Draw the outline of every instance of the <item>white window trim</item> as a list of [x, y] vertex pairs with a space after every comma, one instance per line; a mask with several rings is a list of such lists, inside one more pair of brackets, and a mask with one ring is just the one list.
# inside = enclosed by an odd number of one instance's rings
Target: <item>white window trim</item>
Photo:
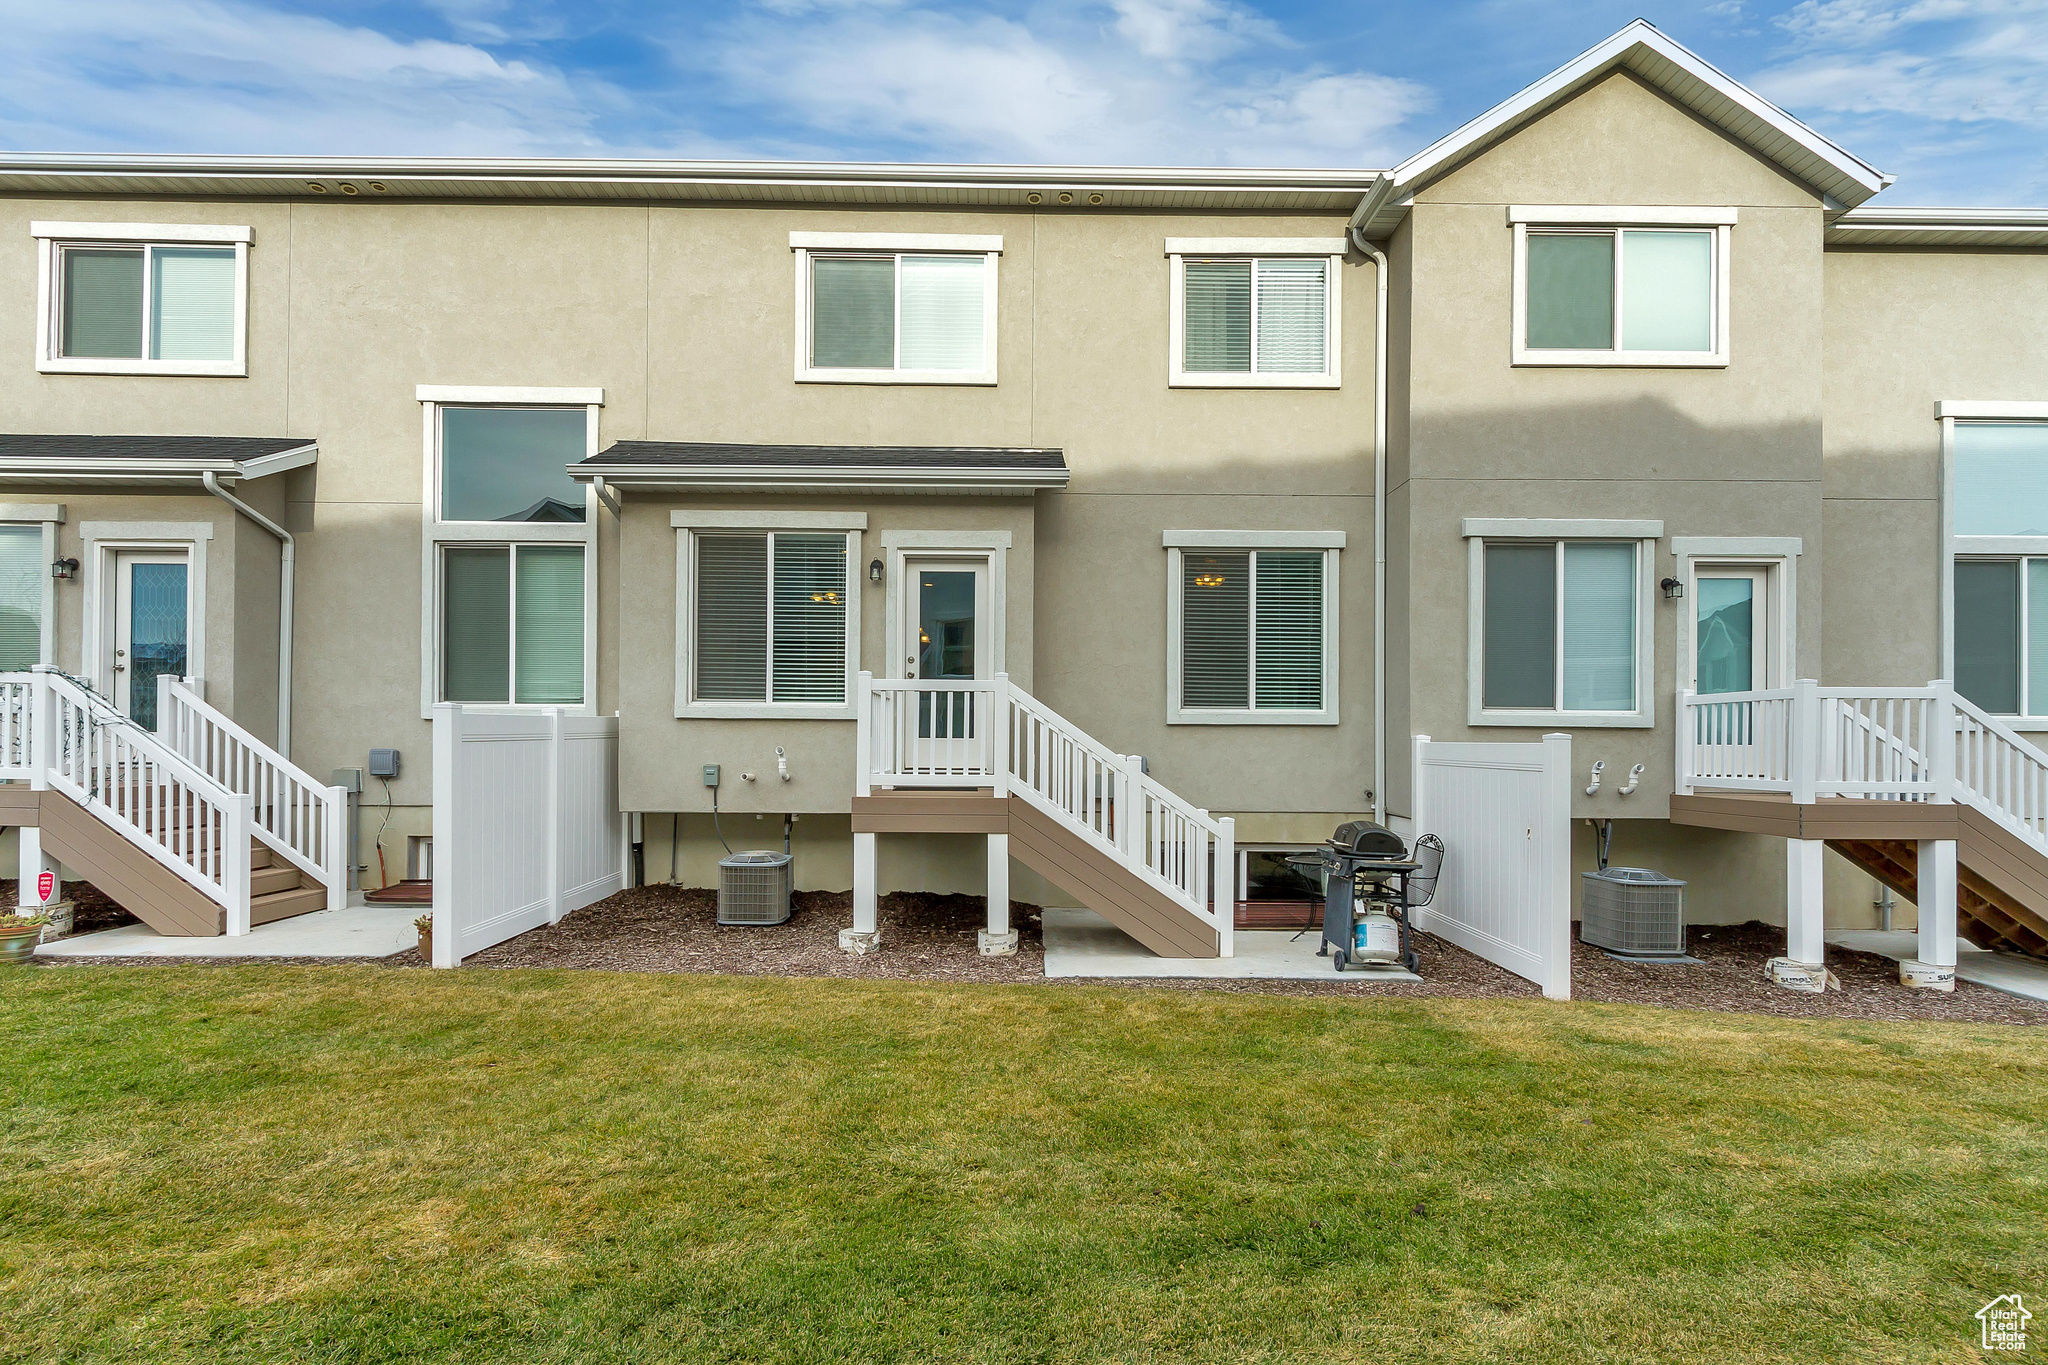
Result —
[[[1468, 546], [1468, 727], [1654, 728], [1655, 722], [1655, 613], [1653, 595], [1656, 544], [1662, 533], [1662, 521], [1578, 519], [1465, 519], [1462, 530]], [[1484, 706], [1484, 555], [1488, 542], [1558, 543], [1573, 540], [1632, 542], [1636, 545], [1636, 707], [1628, 711], [1571, 711], [1560, 709], [1490, 709]], [[1555, 629], [1561, 640], [1555, 666], [1561, 670], [1564, 603], [1561, 589], [1554, 597]]]
[[[1343, 239], [1166, 239], [1170, 277], [1169, 328], [1169, 388], [1199, 388], [1337, 389], [1341, 387], [1342, 337], [1342, 269], [1345, 245]], [[1258, 258], [1323, 256], [1326, 260], [1325, 374], [1271, 374], [1224, 372], [1188, 372], [1184, 367], [1186, 283], [1184, 266], [1189, 256]]]
[[[247, 377], [247, 337], [249, 308], [248, 255], [254, 236], [247, 226], [38, 221], [30, 222], [31, 234], [37, 241], [36, 369], [39, 373], [70, 374]], [[60, 277], [58, 255], [65, 246], [233, 245], [236, 254], [233, 348], [229, 361], [165, 361], [146, 358], [68, 357], [61, 354]], [[145, 261], [144, 350], [147, 342], [152, 276]]]
[[41, 529], [41, 576], [38, 663], [44, 665], [55, 664], [55, 631], [56, 581], [51, 570], [58, 553], [57, 527], [66, 521], [67, 509], [63, 504], [0, 503], [0, 524], [21, 525], [39, 525]]
[[[1939, 562], [1937, 566], [1940, 673], [1943, 678], [1955, 678], [1954, 566], [1958, 557], [2006, 559], [2048, 556], [2048, 537], [1959, 535], [1954, 529], [1955, 483], [1954, 435], [1957, 421], [2014, 422], [2048, 422], [2048, 401], [2020, 400], [1940, 400], [1935, 407], [1940, 429], [1939, 527]], [[2021, 715], [1999, 716], [2001, 721], [2016, 730], [2032, 733], [2048, 732], [2048, 716]], [[2021, 704], [2026, 701], [2026, 640], [2021, 638]], [[2022, 569], [2020, 580], [2023, 628], [2025, 620], [2026, 574]]]
[[82, 620], [81, 667], [96, 689], [110, 700], [114, 695], [110, 653], [118, 588], [114, 578], [114, 555], [120, 550], [184, 551], [188, 560], [187, 675], [204, 680], [206, 667], [207, 545], [216, 536], [213, 522], [121, 522], [85, 521], [79, 527], [82, 544]]
[[[801, 383], [992, 386], [998, 382], [998, 267], [1002, 249], [1002, 237], [937, 234], [790, 233], [795, 270], [795, 381]], [[984, 258], [984, 368], [979, 371], [951, 371], [815, 367], [811, 365], [812, 261], [814, 254], [864, 254], [899, 258], [896, 299], [900, 320], [895, 332], [899, 358], [901, 347], [900, 306], [900, 257], [907, 254], [964, 255], [981, 254]]]
[[[1510, 206], [1508, 216], [1513, 236], [1513, 271], [1511, 353], [1513, 366], [1533, 367], [1726, 368], [1730, 354], [1729, 326], [1732, 231], [1738, 215], [1734, 208]], [[1710, 228], [1714, 235], [1712, 292], [1713, 348], [1707, 351], [1623, 351], [1621, 314], [1625, 285], [1618, 232], [1631, 227]], [[1530, 229], [1557, 228], [1615, 232], [1613, 349], [1595, 350], [1531, 348], [1526, 345], [1527, 305], [1527, 243]]]
[[[1339, 724], [1340, 637], [1340, 554], [1344, 541], [1343, 532], [1255, 532], [1249, 531], [1164, 531], [1161, 541], [1167, 552], [1167, 724], [1247, 726], [1278, 725], [1313, 726]], [[1323, 706], [1317, 709], [1201, 709], [1182, 706], [1182, 620], [1184, 604], [1184, 552], [1189, 549], [1227, 549], [1251, 552], [1317, 549], [1322, 552], [1324, 583], [1322, 634], [1323, 657]]]
[[1235, 849], [1236, 857], [1235, 901], [1241, 903], [1248, 902], [1249, 853], [1288, 853], [1292, 854], [1316, 852], [1321, 846], [1313, 843], [1282, 843], [1264, 842], [1251, 844], [1238, 844]]
[[[670, 514], [676, 537], [676, 612], [674, 714], [677, 719], [735, 719], [758, 718], [845, 720], [856, 718], [855, 679], [860, 667], [860, 626], [861, 586], [865, 570], [859, 559], [867, 517], [858, 513], [788, 511], [740, 512], [678, 512]], [[839, 531], [846, 536], [845, 635], [845, 700], [839, 703], [712, 700], [694, 699], [695, 595], [696, 541], [700, 534], [737, 531], [757, 533]], [[767, 639], [772, 679], [773, 630]], [[772, 549], [770, 563], [770, 599], [772, 604]]]
[[902, 657], [908, 628], [905, 617], [910, 564], [917, 560], [984, 560], [989, 566], [989, 673], [1007, 673], [1007, 554], [1013, 543], [1009, 531], [974, 532], [942, 530], [884, 530], [879, 537], [885, 556], [885, 665], [881, 677], [907, 679], [910, 671]]
[[1677, 632], [1676, 676], [1680, 689], [1696, 688], [1697, 577], [1700, 566], [1761, 568], [1767, 572], [1768, 612], [1774, 612], [1767, 642], [1767, 688], [1789, 687], [1797, 676], [1797, 562], [1804, 548], [1800, 537], [1738, 537], [1686, 536], [1671, 538], [1677, 578], [1685, 591], [1683, 624]]
[[504, 545], [579, 544], [585, 547], [584, 591], [583, 702], [570, 708], [538, 703], [461, 703], [504, 710], [537, 711], [560, 709], [576, 715], [596, 715], [598, 584], [598, 502], [594, 485], [585, 485], [585, 517], [581, 524], [514, 524], [493, 522], [444, 522], [439, 519], [440, 477], [439, 442], [441, 408], [452, 406], [584, 407], [586, 411], [585, 458], [597, 453], [603, 388], [549, 388], [510, 386], [419, 386], [415, 389], [423, 420], [422, 505], [421, 719], [431, 720], [440, 700], [442, 617], [442, 549], [449, 544]]

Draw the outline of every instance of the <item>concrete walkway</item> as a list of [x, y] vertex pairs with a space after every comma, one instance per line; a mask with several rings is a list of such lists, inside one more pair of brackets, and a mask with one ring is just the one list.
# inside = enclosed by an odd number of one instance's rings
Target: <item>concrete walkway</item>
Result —
[[416, 945], [418, 937], [412, 921], [424, 908], [416, 906], [360, 905], [337, 911], [320, 911], [256, 926], [247, 936], [165, 937], [139, 923], [38, 945], [36, 955], [53, 958], [124, 957], [169, 958], [385, 957]]
[[1169, 959], [1154, 954], [1089, 910], [1049, 907], [1042, 911], [1046, 977], [1053, 978], [1258, 979], [1372, 981], [1420, 981], [1419, 977], [1401, 967], [1373, 967], [1336, 973], [1330, 958], [1317, 956], [1320, 937], [1314, 930], [1297, 937], [1294, 931], [1239, 930], [1234, 934], [1234, 957], [1210, 959]]
[[[1981, 950], [1965, 940], [1958, 940], [1956, 975], [1959, 979], [2035, 1000], [2048, 1001], [2048, 961], [2010, 953]], [[1917, 935], [1911, 931], [1837, 930], [1825, 933], [1826, 945], [1884, 956], [1900, 962], [1918, 958]]]

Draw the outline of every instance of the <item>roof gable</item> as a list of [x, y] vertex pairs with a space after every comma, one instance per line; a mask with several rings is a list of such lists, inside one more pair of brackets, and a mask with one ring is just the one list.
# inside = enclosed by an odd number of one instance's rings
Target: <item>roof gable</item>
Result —
[[1863, 203], [1892, 179], [1738, 83], [1643, 20], [1636, 20], [1613, 36], [1388, 171], [1357, 211], [1352, 221], [1369, 237], [1383, 236], [1401, 221], [1417, 189], [1507, 138], [1616, 71], [1627, 71], [1709, 124], [1847, 208]]

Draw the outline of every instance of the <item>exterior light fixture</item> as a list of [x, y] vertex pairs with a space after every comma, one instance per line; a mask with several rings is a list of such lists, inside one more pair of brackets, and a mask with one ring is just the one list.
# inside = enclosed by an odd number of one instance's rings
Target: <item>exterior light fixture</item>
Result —
[[1660, 587], [1666, 600], [1677, 600], [1684, 597], [1684, 586], [1681, 580], [1673, 577], [1667, 577], [1661, 580]]
[[66, 557], [55, 560], [51, 567], [52, 577], [61, 580], [68, 580], [74, 578], [79, 567], [79, 561], [75, 558]]
[[324, 184], [317, 181], [307, 182], [307, 188], [310, 192], [318, 194], [324, 194], [328, 193], [328, 187]]
[[884, 577], [884, 565], [881, 559], [873, 559], [868, 566], [868, 577], [871, 583], [880, 584]]
[[1039, 192], [1029, 192], [1026, 197], [1026, 202], [1030, 205], [1036, 206], [1043, 202], [1043, 195]]
[[1104, 197], [1102, 193], [1098, 192], [1092, 192], [1088, 198], [1088, 203], [1092, 206], [1100, 206], [1104, 201]]

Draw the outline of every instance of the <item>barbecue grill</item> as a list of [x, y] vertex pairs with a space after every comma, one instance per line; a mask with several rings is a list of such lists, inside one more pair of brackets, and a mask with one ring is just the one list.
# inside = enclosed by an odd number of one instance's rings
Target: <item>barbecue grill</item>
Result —
[[[1335, 967], [1342, 972], [1353, 958], [1356, 911], [1361, 905], [1383, 910], [1397, 922], [1399, 937], [1399, 960], [1412, 971], [1419, 965], [1419, 956], [1412, 947], [1408, 910], [1407, 876], [1415, 867], [1400, 836], [1372, 821], [1352, 821], [1339, 825], [1331, 838], [1318, 848], [1318, 857], [1327, 874], [1323, 938], [1318, 955], [1335, 954]], [[1400, 884], [1397, 892], [1386, 884], [1397, 878]]]

